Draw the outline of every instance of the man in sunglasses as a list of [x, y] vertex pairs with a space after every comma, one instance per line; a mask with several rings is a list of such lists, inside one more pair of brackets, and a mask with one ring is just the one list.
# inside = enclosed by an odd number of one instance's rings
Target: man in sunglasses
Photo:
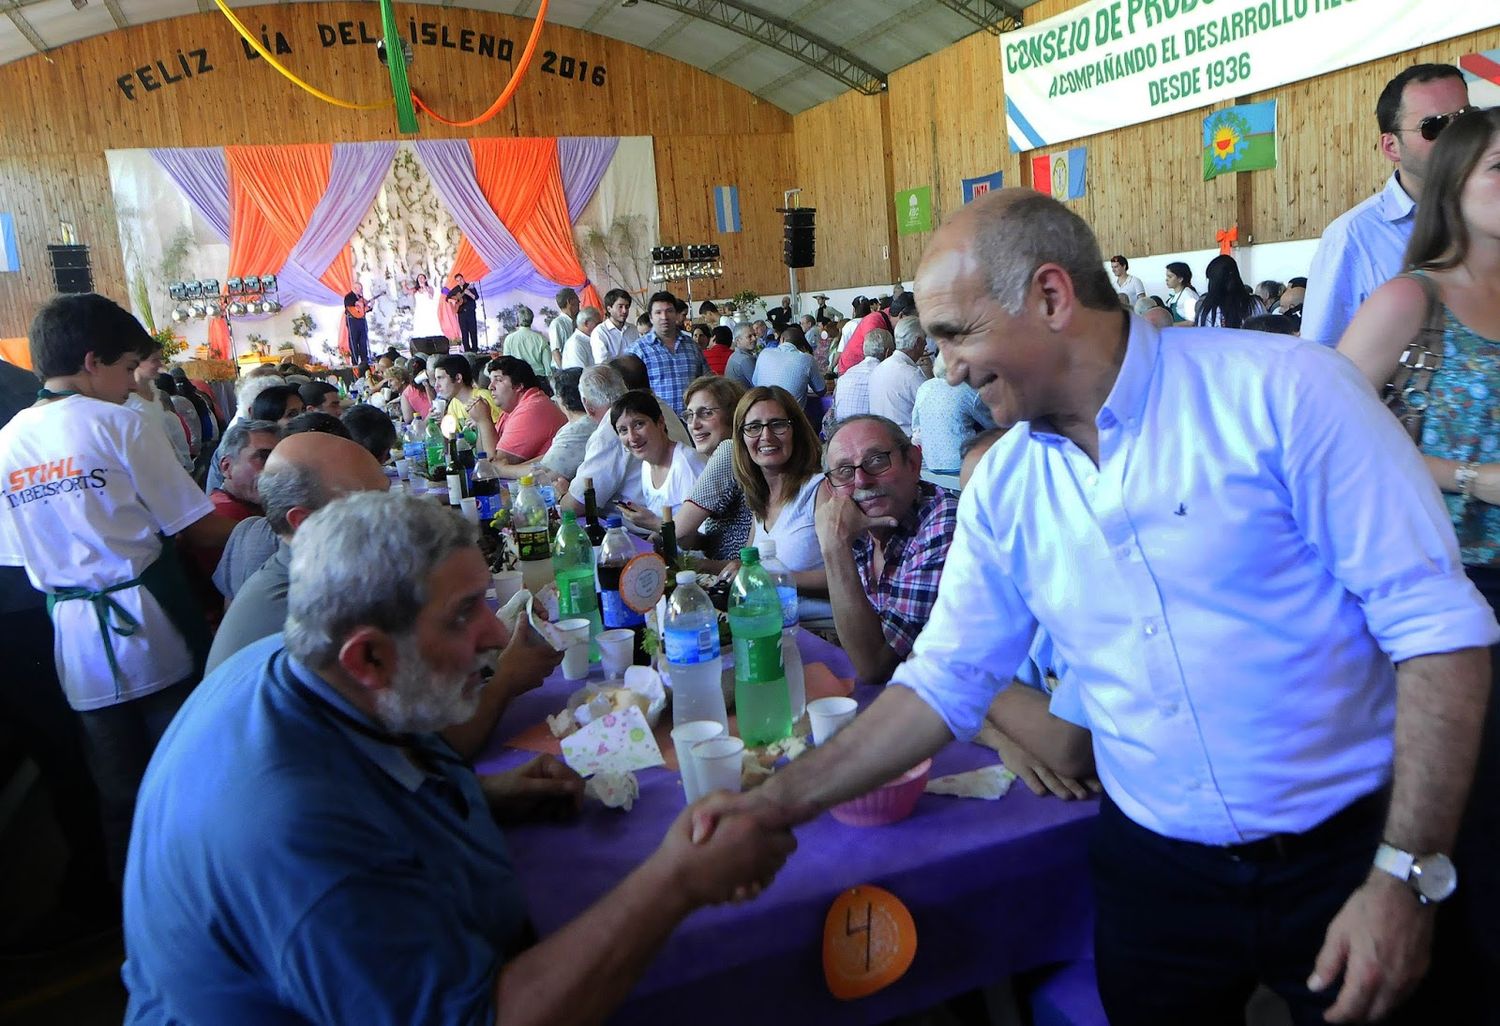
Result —
[[939, 581], [955, 529], [958, 505], [955, 496], [921, 479], [921, 452], [896, 423], [882, 416], [866, 414], [849, 417], [834, 426], [825, 449], [826, 478], [831, 493], [817, 510], [816, 523], [839, 641], [850, 657], [861, 681], [883, 685], [910, 652], [937, 599]]
[[1379, 287], [1402, 270], [1403, 254], [1414, 225], [1416, 203], [1420, 202], [1431, 149], [1443, 129], [1459, 114], [1470, 109], [1467, 87], [1459, 68], [1445, 64], [1421, 64], [1403, 70], [1385, 86], [1375, 106], [1382, 153], [1396, 168], [1384, 189], [1336, 218], [1324, 232], [1308, 273], [1309, 282], [1301, 330], [1302, 337], [1335, 347], [1359, 306]]

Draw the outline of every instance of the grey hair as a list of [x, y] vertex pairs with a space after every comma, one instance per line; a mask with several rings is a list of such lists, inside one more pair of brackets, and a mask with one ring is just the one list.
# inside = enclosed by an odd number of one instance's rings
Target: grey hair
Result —
[[585, 369], [579, 380], [579, 394], [588, 409], [608, 409], [626, 393], [627, 389], [622, 375], [613, 367], [601, 364], [592, 366]]
[[309, 510], [317, 510], [328, 504], [331, 496], [329, 491], [310, 468], [290, 462], [275, 461], [261, 472], [258, 479], [258, 492], [268, 525], [278, 536], [289, 537], [293, 532], [286, 515], [293, 508], [299, 506]]
[[[755, 334], [752, 324], [740, 322], [736, 324], [732, 336], [734, 340], [747, 337], [751, 337]], [[755, 322], [759, 324], [764, 322]]]
[[268, 433], [276, 436], [279, 440], [282, 435], [281, 425], [277, 422], [262, 420], [240, 420], [227, 429], [218, 450], [221, 457], [227, 457], [233, 460], [249, 443], [251, 433]]
[[1133, 306], [1134, 312], [1138, 315], [1145, 316], [1148, 311], [1154, 307], [1150, 294], [1143, 293], [1135, 302]]
[[399, 639], [411, 636], [417, 614], [428, 600], [427, 580], [432, 571], [452, 553], [477, 545], [476, 526], [445, 508], [404, 493], [362, 492], [338, 498], [312, 515], [299, 529], [292, 551], [285, 643], [290, 654], [312, 668], [327, 666], [336, 659], [343, 642], [353, 630], [367, 625]]
[[525, 328], [531, 327], [535, 316], [533, 311], [528, 307], [524, 305], [518, 305], [516, 310], [520, 327]]
[[579, 312], [576, 324], [581, 328], [584, 323], [592, 322], [596, 325], [603, 322], [604, 316], [602, 312], [597, 307], [587, 306], [582, 308]]
[[891, 355], [895, 348], [895, 340], [891, 332], [884, 329], [877, 328], [868, 331], [864, 340], [864, 355], [879, 360], [883, 360]]
[[1083, 306], [1098, 310], [1119, 310], [1116, 288], [1109, 280], [1097, 239], [1084, 219], [1053, 198], [1032, 191], [1017, 189], [1020, 194], [1006, 204], [988, 205], [976, 212], [976, 253], [988, 270], [991, 294], [1008, 313], [1019, 314], [1036, 273], [1043, 264], [1058, 264], [1068, 275]]
[[847, 426], [860, 422], [873, 422], [883, 427], [902, 454], [909, 452], [913, 444], [909, 436], [899, 425], [889, 418], [875, 414], [853, 414], [836, 422], [828, 431], [823, 450], [823, 465], [825, 470], [829, 469], [829, 456], [834, 438]]
[[248, 413], [257, 397], [269, 388], [285, 385], [286, 381], [280, 375], [266, 375], [257, 377], [243, 379], [239, 384], [236, 390], [236, 400], [237, 408], [243, 411], [248, 418]]
[[919, 321], [914, 317], [907, 317], [898, 321], [895, 327], [895, 347], [902, 351], [908, 351], [925, 344], [925, 338]]

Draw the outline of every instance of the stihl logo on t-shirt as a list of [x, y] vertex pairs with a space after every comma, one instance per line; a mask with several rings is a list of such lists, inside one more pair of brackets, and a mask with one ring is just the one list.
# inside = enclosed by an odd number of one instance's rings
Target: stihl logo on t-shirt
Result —
[[6, 475], [6, 497], [12, 509], [29, 502], [57, 495], [106, 488], [105, 472], [103, 467], [87, 471], [76, 468], [75, 457], [62, 459], [11, 470]]

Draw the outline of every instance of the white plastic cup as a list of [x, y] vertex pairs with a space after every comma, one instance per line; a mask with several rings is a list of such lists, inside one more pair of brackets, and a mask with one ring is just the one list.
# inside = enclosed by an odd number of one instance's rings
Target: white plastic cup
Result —
[[518, 570], [498, 572], [492, 575], [493, 584], [498, 604], [502, 607], [512, 599], [521, 589], [523, 582], [523, 573]]
[[730, 736], [721, 736], [692, 744], [692, 752], [696, 761], [695, 768], [702, 796], [721, 790], [737, 793], [741, 791], [742, 754], [746, 748], [742, 739]]
[[477, 520], [477, 499], [473, 497], [465, 497], [461, 499], [460, 505], [462, 516], [467, 520]]
[[700, 783], [696, 756], [691, 749], [698, 743], [725, 734], [725, 726], [711, 719], [685, 722], [671, 730], [671, 736], [683, 783], [687, 803], [691, 804], [703, 796], [704, 792]]
[[626, 670], [633, 664], [634, 634], [632, 630], [624, 628], [601, 631], [597, 638], [602, 668], [606, 677], [610, 679], [622, 677]]
[[559, 621], [554, 626], [564, 653], [562, 664], [564, 678], [569, 681], [578, 681], [587, 677], [589, 666], [589, 633], [590, 622], [583, 618], [573, 618]]
[[395, 464], [398, 477], [401, 481], [408, 481], [410, 478], [410, 460], [404, 457], [396, 459]]
[[854, 719], [858, 710], [857, 702], [853, 698], [845, 697], [827, 697], [808, 703], [807, 708], [814, 744], [821, 745], [825, 743]]

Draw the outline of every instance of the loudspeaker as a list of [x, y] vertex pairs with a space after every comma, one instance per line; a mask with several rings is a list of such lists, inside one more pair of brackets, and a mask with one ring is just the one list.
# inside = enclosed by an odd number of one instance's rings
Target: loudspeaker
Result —
[[815, 208], [782, 208], [784, 227], [783, 261], [786, 266], [792, 268], [803, 268], [815, 266]]
[[60, 293], [87, 293], [93, 291], [93, 283], [91, 274], [89, 248], [83, 245], [48, 245], [48, 252], [56, 290]]

